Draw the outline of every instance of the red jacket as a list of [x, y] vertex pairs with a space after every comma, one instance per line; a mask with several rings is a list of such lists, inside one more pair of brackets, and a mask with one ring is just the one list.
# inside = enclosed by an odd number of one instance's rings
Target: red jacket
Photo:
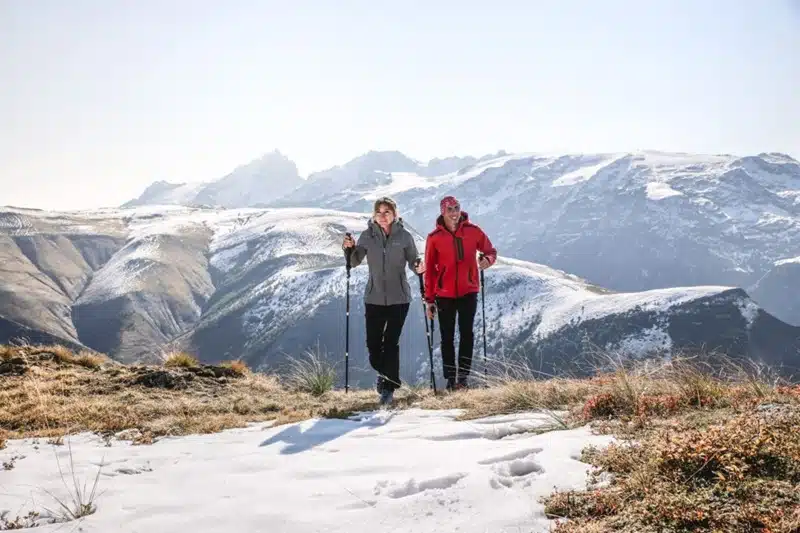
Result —
[[466, 212], [462, 212], [461, 220], [453, 234], [446, 228], [442, 215], [437, 218], [436, 229], [427, 236], [425, 254], [426, 270], [424, 276], [425, 298], [428, 303], [434, 303], [436, 297], [455, 298], [480, 291], [480, 285], [477, 252], [482, 252], [491, 265], [496, 261], [497, 253], [490, 240], [480, 227], [470, 222]]

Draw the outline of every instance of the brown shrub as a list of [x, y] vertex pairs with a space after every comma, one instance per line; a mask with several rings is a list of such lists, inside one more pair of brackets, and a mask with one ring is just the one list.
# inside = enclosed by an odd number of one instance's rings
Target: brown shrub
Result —
[[101, 354], [94, 353], [84, 350], [77, 354], [74, 359], [74, 363], [81, 366], [92, 369], [98, 369], [110, 360], [107, 357]]
[[231, 361], [225, 361], [220, 364], [221, 367], [228, 368], [232, 370], [237, 374], [241, 376], [248, 374], [250, 370], [246, 363], [240, 360], [235, 360]]
[[545, 499], [546, 510], [550, 515], [569, 518], [570, 522], [558, 524], [555, 530], [560, 533], [604, 530], [626, 532], [718, 532], [743, 533], [757, 531], [790, 533], [800, 511], [800, 417], [800, 410], [794, 406], [770, 405], [703, 428], [684, 423], [645, 434], [640, 442], [615, 443], [600, 451], [595, 450], [585, 456], [595, 465], [589, 483], [594, 487], [605, 478], [611, 480], [607, 487], [583, 491], [557, 493]]

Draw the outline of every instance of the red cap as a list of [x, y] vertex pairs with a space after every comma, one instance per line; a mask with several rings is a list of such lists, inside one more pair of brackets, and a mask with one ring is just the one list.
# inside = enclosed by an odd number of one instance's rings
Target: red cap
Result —
[[459, 203], [455, 197], [451, 196], [446, 196], [441, 200], [440, 205], [440, 211], [442, 215], [445, 215], [448, 207], [459, 206]]

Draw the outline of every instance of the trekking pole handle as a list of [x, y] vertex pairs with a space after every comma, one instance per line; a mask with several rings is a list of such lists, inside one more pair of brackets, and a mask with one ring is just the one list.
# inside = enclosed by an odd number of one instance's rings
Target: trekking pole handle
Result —
[[[349, 247], [345, 249], [346, 259], [346, 266], [349, 271], [351, 267], [350, 262], [350, 258], [353, 251], [353, 247]], [[352, 233], [350, 232], [346, 232], [345, 234], [347, 238], [352, 238]]]

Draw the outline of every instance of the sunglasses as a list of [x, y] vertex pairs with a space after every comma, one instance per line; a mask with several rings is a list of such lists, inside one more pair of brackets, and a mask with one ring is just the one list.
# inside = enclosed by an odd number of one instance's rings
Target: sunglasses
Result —
[[456, 212], [460, 211], [460, 205], [457, 204], [453, 206], [447, 206], [447, 212]]

